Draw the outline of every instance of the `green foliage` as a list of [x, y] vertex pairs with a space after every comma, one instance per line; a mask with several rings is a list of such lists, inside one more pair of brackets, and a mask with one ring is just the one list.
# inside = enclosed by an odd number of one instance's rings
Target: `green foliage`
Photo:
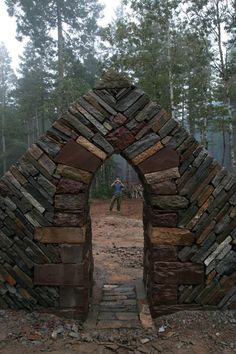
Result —
[[90, 197], [93, 199], [107, 199], [111, 197], [113, 192], [111, 185], [114, 179], [115, 175], [115, 163], [112, 157], [110, 159], [106, 160], [96, 173], [93, 180], [90, 191]]

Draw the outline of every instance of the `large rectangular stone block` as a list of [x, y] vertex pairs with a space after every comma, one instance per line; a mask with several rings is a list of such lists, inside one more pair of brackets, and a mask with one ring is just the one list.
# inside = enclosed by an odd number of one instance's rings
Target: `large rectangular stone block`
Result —
[[61, 244], [60, 252], [62, 263], [67, 264], [77, 264], [82, 262], [83, 261], [83, 257], [84, 249], [83, 244], [79, 245], [75, 245], [63, 244], [62, 246]]
[[86, 197], [84, 193], [80, 193], [76, 194], [59, 194], [55, 195], [55, 207], [56, 209], [65, 210], [78, 210], [83, 211], [85, 210], [86, 202]]
[[155, 227], [150, 226], [149, 229], [149, 237], [151, 242], [156, 245], [172, 245], [181, 246], [192, 245], [194, 241], [194, 235], [189, 230], [180, 228]]
[[92, 179], [92, 175], [90, 172], [86, 171], [76, 168], [70, 166], [64, 165], [59, 164], [55, 173], [64, 177], [72, 179], [78, 181], [80, 181], [86, 184], [89, 184], [91, 179]]
[[87, 186], [87, 185], [79, 181], [77, 181], [67, 178], [61, 178], [61, 179], [58, 184], [57, 189], [57, 193], [61, 194], [64, 193], [71, 194], [84, 192], [86, 190]]
[[165, 284], [181, 284], [185, 285], [190, 284], [200, 284], [204, 282], [205, 278], [204, 265], [199, 264], [175, 262], [155, 262], [155, 264], [153, 276], [156, 283]]
[[139, 168], [144, 174], [149, 173], [166, 170], [171, 168], [178, 167], [179, 165], [179, 155], [173, 150], [167, 147], [166, 147], [155, 153], [139, 164]]
[[151, 222], [152, 226], [157, 227], [176, 227], [178, 222], [178, 217], [177, 213], [165, 213], [167, 212], [161, 213], [157, 210], [153, 210], [151, 216]]
[[71, 213], [63, 212], [55, 212], [54, 217], [54, 225], [57, 226], [69, 226], [74, 227], [83, 226], [86, 222], [86, 217], [87, 219], [86, 213], [82, 212]]
[[178, 167], [174, 167], [166, 170], [155, 172], [145, 174], [145, 177], [148, 184], [151, 185], [165, 181], [175, 179], [180, 177], [179, 169]]
[[80, 244], [85, 242], [85, 239], [86, 227], [36, 227], [35, 230], [35, 234], [34, 239], [42, 243], [53, 243], [58, 244], [65, 243]]
[[153, 305], [164, 304], [166, 305], [171, 304], [177, 304], [177, 288], [176, 284], [158, 284], [152, 289], [151, 294], [151, 301]]
[[184, 197], [176, 195], [170, 195], [164, 196], [166, 195], [161, 195], [159, 196], [153, 196], [151, 199], [151, 204], [156, 207], [161, 209], [172, 210], [176, 210], [183, 209], [188, 207], [189, 203], [188, 199]]
[[88, 270], [84, 269], [84, 264], [52, 264], [36, 265], [34, 268], [34, 284], [37, 285], [60, 286], [77, 286], [86, 285], [88, 281]]
[[177, 246], [160, 245], [156, 245], [152, 247], [151, 256], [153, 262], [158, 261], [177, 261]]
[[170, 181], [165, 181], [158, 183], [150, 185], [150, 187], [152, 194], [159, 195], [176, 195], [177, 193], [177, 187], [175, 183], [173, 181], [169, 180]]
[[84, 308], [85, 310], [88, 308], [89, 300], [89, 292], [87, 288], [81, 287], [60, 287], [60, 308]]
[[73, 140], [70, 140], [61, 150], [57, 156], [56, 155], [55, 161], [58, 163], [91, 172], [95, 172], [102, 162], [102, 160], [82, 146]]

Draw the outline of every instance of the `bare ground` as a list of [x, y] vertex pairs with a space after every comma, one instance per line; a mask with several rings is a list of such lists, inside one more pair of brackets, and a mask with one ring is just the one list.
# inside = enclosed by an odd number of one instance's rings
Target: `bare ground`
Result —
[[[92, 353], [100, 354], [119, 353], [123, 354], [160, 353], [190, 354], [195, 353], [207, 354], [213, 353], [228, 354], [236, 352], [236, 311], [192, 312], [183, 312], [158, 318], [155, 322], [156, 328], [148, 331], [143, 329], [117, 329], [99, 330], [90, 326], [88, 321], [83, 327], [78, 321], [59, 318], [51, 314], [39, 313], [28, 313], [23, 311], [1, 310], [0, 315], [0, 354], [20, 354], [49, 352], [57, 354], [64, 353]], [[92, 309], [98, 305], [99, 294], [103, 284], [131, 283], [142, 276], [143, 238], [142, 231], [142, 203], [138, 201], [123, 201], [121, 212], [109, 212], [109, 202], [99, 201], [91, 201], [91, 213], [93, 225], [93, 250], [95, 262], [95, 283]]]

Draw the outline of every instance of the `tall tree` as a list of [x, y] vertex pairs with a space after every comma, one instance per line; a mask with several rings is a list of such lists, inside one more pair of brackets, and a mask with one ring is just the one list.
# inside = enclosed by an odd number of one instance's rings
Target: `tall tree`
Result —
[[[66, 91], [67, 86], [64, 80], [66, 73], [66, 66], [71, 55], [82, 63], [91, 55], [95, 54], [95, 44], [99, 29], [97, 23], [98, 20], [101, 16], [102, 7], [97, 0], [42, 0], [38, 1], [18, 0], [5, 0], [10, 15], [16, 17], [18, 38], [27, 37], [31, 40], [34, 46], [42, 57], [49, 48], [53, 49], [51, 53], [52, 57], [55, 54], [57, 65], [56, 69], [57, 75], [56, 81], [58, 93], [62, 96], [66, 96]], [[63, 110], [62, 99], [57, 101], [59, 110]]]
[[6, 48], [2, 42], [0, 45], [0, 104], [1, 126], [1, 150], [2, 170], [5, 174], [7, 167], [7, 150], [6, 133], [7, 135], [6, 128], [6, 121], [8, 117], [9, 110], [12, 103], [12, 92], [14, 88], [15, 82], [15, 75], [13, 70], [11, 67], [11, 60]]
[[174, 118], [181, 119], [194, 134], [195, 124], [204, 118], [203, 105], [207, 111], [207, 98], [211, 73], [210, 72], [209, 61], [203, 41], [195, 30], [185, 31], [186, 23], [180, 15], [180, 9], [181, 1], [167, 1], [161, 0], [157, 2], [153, 0], [141, 1], [126, 0], [122, 2], [121, 7], [117, 13], [117, 19], [104, 30], [104, 37], [110, 44], [110, 51], [105, 58], [109, 62], [127, 72], [135, 78], [150, 96], [157, 100], [166, 108], [171, 111]]
[[50, 64], [49, 60], [46, 55], [44, 57], [39, 55], [33, 46], [32, 42], [28, 42], [21, 59], [19, 72], [20, 76], [17, 83], [17, 87], [15, 92], [16, 102], [18, 106], [19, 118], [24, 126], [27, 133], [27, 144], [29, 146], [42, 135], [50, 123], [49, 118], [53, 119], [55, 114], [53, 105], [51, 104], [51, 100], [53, 81], [53, 76], [50, 72], [48, 64]]
[[201, 0], [197, 1], [188, 0], [189, 6], [187, 10], [188, 16], [190, 20], [190, 25], [195, 27], [195, 28], [206, 40], [206, 46], [211, 40], [211, 48], [213, 56], [212, 65], [215, 73], [221, 81], [224, 105], [225, 105], [225, 113], [222, 117], [224, 126], [225, 117], [227, 114], [227, 121], [229, 140], [229, 144], [231, 167], [236, 171], [235, 147], [233, 140], [233, 123], [235, 119], [233, 113], [231, 101], [231, 94], [230, 96], [232, 81], [232, 73], [230, 69], [230, 52], [232, 45], [229, 35], [226, 38], [227, 30], [229, 33], [232, 28], [233, 19], [235, 19], [235, 0]]

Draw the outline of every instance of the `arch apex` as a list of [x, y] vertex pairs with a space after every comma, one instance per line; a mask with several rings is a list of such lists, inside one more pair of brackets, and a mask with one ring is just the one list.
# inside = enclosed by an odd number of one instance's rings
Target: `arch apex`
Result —
[[120, 89], [132, 87], [133, 85], [128, 78], [124, 75], [119, 73], [116, 69], [112, 68], [111, 68], [104, 74], [100, 80], [98, 80], [94, 88], [97, 89]]

